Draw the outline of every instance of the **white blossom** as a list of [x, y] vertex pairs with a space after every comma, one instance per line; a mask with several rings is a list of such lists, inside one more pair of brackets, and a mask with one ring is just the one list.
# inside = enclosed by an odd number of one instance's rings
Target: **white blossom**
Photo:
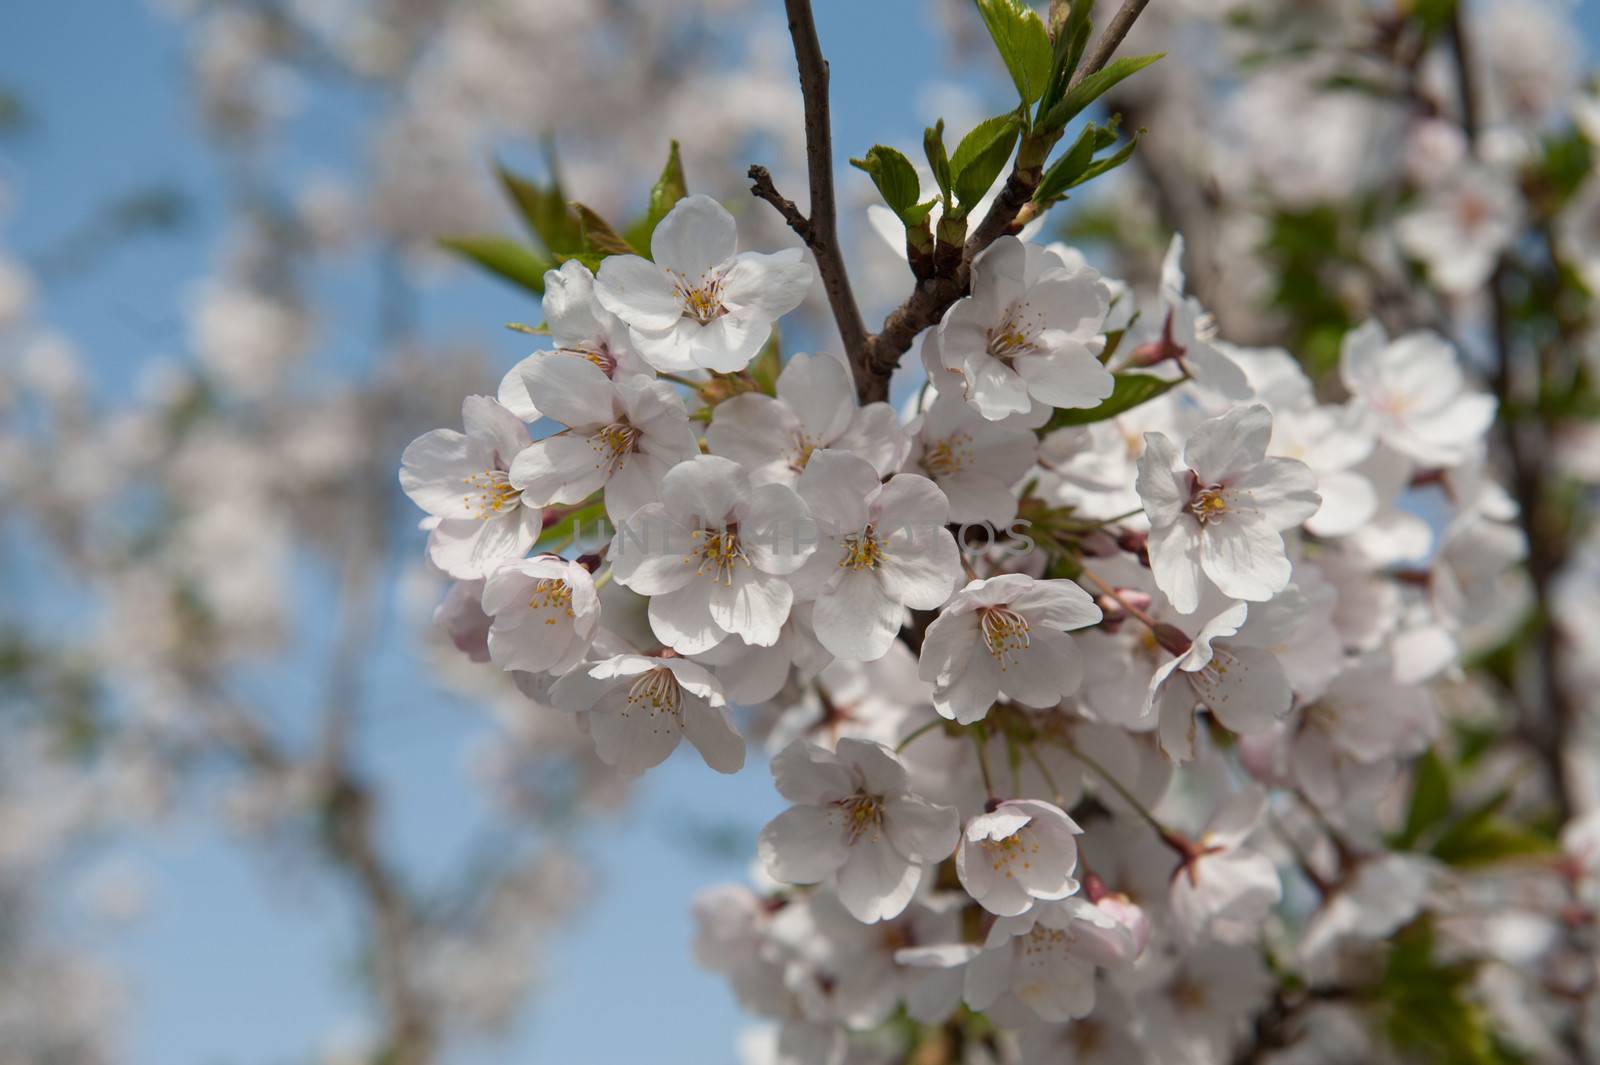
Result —
[[1083, 678], [1079, 654], [1067, 632], [1097, 623], [1103, 615], [1088, 594], [1070, 580], [1036, 580], [1022, 574], [1009, 574], [971, 581], [951, 599], [927, 630], [920, 657], [919, 675], [935, 684], [934, 703], [941, 714], [964, 724], [983, 719], [997, 699], [1004, 697], [1028, 706], [1048, 708], [1076, 689]]
[[995, 420], [1029, 410], [1034, 401], [1056, 407], [1077, 408], [1093, 406], [1111, 394], [1114, 379], [1097, 358], [1104, 345], [1102, 327], [1110, 304], [1110, 291], [1087, 266], [1069, 267], [1056, 254], [1012, 237], [1000, 237], [973, 262], [972, 294], [952, 305], [939, 326], [939, 349], [944, 369], [960, 373], [968, 402], [986, 419]]
[[791, 579], [798, 595], [814, 600], [813, 621], [818, 638], [826, 649], [839, 658], [871, 660], [884, 656], [899, 632], [906, 608], [929, 610], [941, 606], [950, 596], [961, 574], [957, 544], [945, 526], [949, 504], [932, 481], [914, 474], [898, 474], [881, 484], [872, 465], [848, 452], [817, 452], [798, 481], [797, 489], [816, 524], [817, 549]]
[[956, 857], [957, 873], [963, 887], [984, 909], [1001, 916], [1015, 916], [1029, 909], [1036, 900], [1056, 900], [1077, 892], [1079, 885], [1073, 875], [1077, 862], [1077, 848], [1074, 836], [1082, 831], [1064, 812], [1050, 803], [1028, 799], [1013, 799], [1000, 802], [993, 810], [968, 820]]
[[510, 482], [509, 471], [519, 454], [530, 445], [525, 426], [510, 412], [488, 397], [470, 396], [462, 403], [464, 433], [446, 429], [433, 430], [412, 442], [403, 453], [400, 484], [412, 501], [438, 520], [429, 535], [429, 559], [452, 576], [464, 581], [485, 577], [502, 561], [521, 557], [533, 546], [541, 528], [542, 513], [537, 507], [525, 505], [520, 490]]
[[959, 828], [956, 810], [928, 803], [909, 792], [905, 769], [884, 745], [841, 738], [834, 753], [798, 740], [772, 760], [776, 789], [794, 805], [762, 829], [759, 851], [773, 877], [791, 883], [815, 883], [836, 874], [839, 899], [856, 919], [870, 923], [897, 916], [909, 903], [926, 866], [946, 858], [955, 847]]
[[1290, 459], [1266, 457], [1273, 419], [1265, 407], [1254, 404], [1205, 422], [1191, 434], [1180, 461], [1174, 444], [1162, 433], [1146, 433], [1146, 451], [1140, 459], [1137, 487], [1151, 525], [1149, 556], [1156, 581], [1176, 609], [1185, 613], [1194, 610], [1206, 579], [1231, 598], [1261, 601], [1284, 589], [1292, 573], [1280, 534], [1315, 514], [1321, 502], [1306, 464]]
[[798, 248], [771, 253], [737, 252], [737, 224], [727, 210], [709, 196], [693, 195], [680, 200], [657, 226], [651, 239], [651, 260], [633, 255], [614, 255], [602, 261], [595, 282], [595, 295], [604, 308], [628, 325], [634, 349], [655, 369], [666, 372], [706, 369], [727, 373], [743, 370], [766, 342], [774, 321], [802, 302], [814, 275]]

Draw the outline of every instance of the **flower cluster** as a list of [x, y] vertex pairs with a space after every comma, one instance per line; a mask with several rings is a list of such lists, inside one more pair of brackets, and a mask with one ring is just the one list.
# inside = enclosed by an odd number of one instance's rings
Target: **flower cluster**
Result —
[[[735, 772], [746, 763], [746, 735], [765, 738], [777, 792], [791, 805], [760, 832], [758, 887], [715, 887], [696, 902], [698, 960], [725, 975], [744, 1006], [775, 1021], [766, 1061], [856, 1061], [900, 1011], [922, 1027], [981, 1012], [1028, 1061], [1224, 1061], [1277, 986], [1259, 948], [1272, 934], [1278, 963], [1308, 981], [1353, 965], [1422, 910], [1436, 877], [1432, 862], [1393, 844], [1395, 812], [1376, 801], [1441, 734], [1441, 714], [1425, 684], [1482, 641], [1485, 617], [1514, 618], [1498, 590], [1521, 554], [1503, 495], [1482, 471], [1494, 400], [1473, 386], [1447, 340], [1425, 332], [1390, 338], [1372, 322], [1343, 338], [1340, 397], [1321, 394], [1286, 351], [1229, 346], [1185, 286], [1178, 241], [1149, 300], [1087, 266], [1076, 251], [1002, 235], [974, 262], [971, 288], [922, 339], [927, 384], [900, 409], [859, 401], [849, 365], [825, 353], [776, 360], [771, 326], [805, 296], [811, 267], [794, 255], [738, 252], [733, 218], [710, 198], [682, 198], [654, 231], [650, 259], [623, 254], [550, 272], [544, 300], [554, 346], [518, 363], [493, 397], [469, 397], [462, 431], [434, 430], [406, 449], [400, 482], [427, 517], [429, 558], [458, 581], [441, 612], [463, 651], [513, 674], [537, 715], [576, 714], [601, 760], [629, 775], [657, 766], [686, 738], [712, 770]], [[1292, 936], [1281, 912], [1287, 884], [1310, 884], [1321, 903]], [[1416, 492], [1432, 489], [1433, 521], [1414, 516]]]

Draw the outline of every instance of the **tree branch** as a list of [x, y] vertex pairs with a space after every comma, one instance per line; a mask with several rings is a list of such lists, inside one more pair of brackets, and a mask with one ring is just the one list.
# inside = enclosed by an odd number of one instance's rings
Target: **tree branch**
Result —
[[809, 0], [785, 0], [789, 28], [797, 61], [804, 108], [810, 195], [809, 218], [802, 216], [796, 206], [777, 192], [765, 167], [751, 166], [752, 193], [773, 205], [812, 251], [848, 358], [859, 379], [868, 334], [854, 298], [837, 237], [829, 97], [829, 66], [822, 53]]
[[[1488, 282], [1491, 313], [1490, 334], [1495, 356], [1494, 388], [1499, 404], [1499, 417], [1512, 488], [1527, 546], [1527, 568], [1535, 599], [1535, 652], [1531, 705], [1523, 706], [1522, 730], [1546, 766], [1562, 818], [1569, 816], [1571, 804], [1564, 755], [1568, 733], [1577, 713], [1562, 681], [1552, 607], [1552, 585], [1561, 564], [1560, 532], [1551, 528], [1544, 463], [1548, 442], [1537, 421], [1522, 414], [1526, 389], [1519, 381], [1504, 286], [1510, 265], [1509, 253], [1502, 253]], [[1475, 154], [1481, 151], [1481, 107], [1474, 76], [1472, 54], [1459, 7], [1453, 12], [1448, 35], [1456, 72], [1462, 128]], [[1535, 374], [1543, 375], [1536, 356]]]
[[[889, 378], [919, 333], [938, 322], [951, 305], [969, 291], [971, 265], [977, 255], [1000, 237], [1016, 230], [1019, 211], [1030, 202], [1042, 176], [1043, 167], [1024, 160], [1020, 154], [992, 207], [966, 241], [961, 261], [952, 272], [921, 280], [909, 298], [887, 318], [881, 331], [866, 341], [862, 359], [855, 364], [858, 390], [862, 403], [887, 399]], [[1150, 0], [1125, 0], [1087, 52], [1068, 86], [1074, 86], [1106, 65]]]

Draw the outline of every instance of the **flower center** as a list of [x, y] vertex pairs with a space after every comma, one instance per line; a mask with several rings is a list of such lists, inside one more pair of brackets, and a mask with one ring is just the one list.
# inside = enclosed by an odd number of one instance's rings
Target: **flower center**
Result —
[[463, 479], [470, 490], [463, 498], [465, 506], [470, 510], [476, 511], [476, 516], [481, 520], [486, 520], [515, 507], [521, 493], [509, 483], [507, 471], [498, 469], [489, 469]]
[[750, 561], [741, 544], [736, 526], [727, 526], [719, 531], [696, 529], [690, 534], [697, 542], [686, 562], [698, 557], [696, 575], [708, 574], [715, 580], [731, 586], [734, 570], [738, 564], [750, 565]]
[[1042, 315], [1030, 314], [1026, 302], [1010, 306], [1000, 324], [987, 332], [989, 355], [1006, 363], [1015, 357], [1033, 353], [1037, 350], [1034, 342], [1042, 325]]
[[589, 437], [590, 445], [599, 457], [599, 461], [609, 474], [613, 474], [625, 464], [628, 456], [638, 450], [637, 445], [643, 432], [622, 420], [607, 425]]
[[681, 720], [682, 691], [672, 671], [664, 667], [658, 667], [644, 673], [631, 685], [627, 699], [628, 707], [641, 707], [652, 715], [666, 714]]
[[1014, 877], [1013, 868], [1015, 862], [1020, 859], [1024, 870], [1031, 869], [1031, 858], [1039, 852], [1040, 846], [1031, 836], [1029, 840], [1022, 839], [1020, 829], [1018, 833], [998, 839], [984, 839], [979, 841], [979, 845], [991, 865], [992, 870], [997, 873], [1003, 871], [1005, 877], [1009, 879]]
[[599, 368], [609, 377], [614, 376], [618, 360], [609, 351], [604, 343], [596, 345], [586, 345], [554, 349], [561, 352], [575, 355], [590, 362]]
[[795, 436], [795, 444], [794, 455], [789, 467], [798, 473], [804, 470], [814, 452], [822, 447], [821, 443], [813, 440], [803, 432], [797, 432]]
[[1031, 641], [1028, 621], [1018, 613], [1006, 606], [991, 606], [979, 609], [980, 629], [987, 649], [1005, 671], [1030, 645]]
[[848, 535], [844, 540], [844, 553], [839, 562], [839, 567], [855, 571], [873, 569], [879, 566], [886, 555], [882, 542], [876, 535], [875, 528], [869, 524], [859, 533]]
[[1187, 509], [1201, 525], [1205, 526], [1222, 519], [1228, 510], [1228, 504], [1224, 494], [1224, 486], [1220, 484], [1201, 484], [1197, 476], [1191, 470], [1190, 477], [1190, 499], [1187, 505]]
[[722, 304], [721, 293], [723, 279], [720, 274], [702, 274], [693, 282], [681, 275], [673, 273], [674, 285], [680, 303], [683, 308], [683, 317], [690, 318], [704, 325], [728, 313], [727, 308]]
[[[548, 610], [562, 612], [569, 618], [575, 616], [571, 605], [572, 590], [565, 580], [557, 578], [545, 578], [535, 582], [528, 606], [532, 610]], [[546, 617], [544, 624], [554, 625], [558, 620], [554, 617]]]
[[860, 837], [869, 832], [876, 832], [882, 824], [883, 816], [883, 806], [881, 797], [859, 793], [835, 803], [845, 812], [845, 824], [849, 843], [854, 844]]
[[969, 433], [959, 432], [927, 445], [921, 464], [930, 475], [936, 477], [953, 475], [965, 467], [970, 460], [970, 453], [967, 449], [973, 440]]

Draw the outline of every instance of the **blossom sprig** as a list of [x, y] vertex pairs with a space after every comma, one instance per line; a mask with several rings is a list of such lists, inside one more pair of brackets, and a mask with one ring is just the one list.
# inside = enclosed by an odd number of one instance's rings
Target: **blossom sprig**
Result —
[[[903, 229], [916, 293], [874, 334], [864, 334], [838, 253], [834, 202], [815, 185], [808, 215], [755, 167], [755, 187], [812, 251], [845, 351], [777, 355], [769, 332], [812, 283], [811, 265], [796, 255], [740, 251], [731, 217], [706, 197], [683, 198], [659, 220], [649, 258], [620, 249], [596, 263], [586, 311], [582, 283], [545, 281], [564, 321], [605, 323], [639, 361], [541, 353], [522, 363], [526, 413], [561, 420], [553, 434], [537, 421], [507, 467], [528, 508], [600, 498], [613, 519], [586, 565], [508, 557], [488, 572], [489, 659], [544, 678], [521, 684], [540, 705], [580, 713], [603, 761], [633, 775], [659, 765], [686, 736], [714, 770], [741, 768], [748, 736], [764, 743], [785, 809], [761, 830], [759, 888], [719, 888], [698, 907], [700, 958], [729, 976], [746, 1006], [777, 1024], [775, 1061], [840, 1061], [899, 1009], [923, 1031], [983, 1028], [994, 1046], [1106, 1045], [1125, 1061], [1229, 1061], [1284, 999], [1392, 963], [1439, 968], [1434, 949], [1385, 938], [1445, 919], [1440, 870], [1488, 852], [1546, 854], [1556, 842], [1512, 833], [1498, 818], [1510, 790], [1458, 814], [1440, 753], [1449, 711], [1434, 694], [1458, 676], [1477, 616], [1496, 614], [1527, 548], [1485, 460], [1497, 404], [1446, 333], [1350, 323], [1325, 374], [1286, 351], [1232, 345], [1184, 268], [1196, 249], [1174, 238], [1148, 292], [1090, 267], [1081, 252], [1028, 231], [1077, 167], [1094, 177], [1105, 131], [1091, 132], [1040, 178], [1067, 119], [1145, 63], [1088, 50], [1087, 4], [1049, 28], [1020, 2], [985, 0], [979, 6], [1022, 99], [1017, 111], [981, 124], [947, 153], [941, 125], [928, 132], [929, 194], [908, 159], [880, 145], [860, 161]], [[817, 119], [817, 46], [807, 4], [791, 4], [809, 115]], [[891, 406], [887, 380], [917, 338], [923, 380]], [[557, 488], [521, 475], [559, 451], [575, 456]], [[1418, 522], [1415, 493], [1437, 489], [1438, 520]], [[1143, 5], [1132, 3], [1105, 30], [1111, 48]], [[813, 182], [827, 174], [831, 145], [814, 140]], [[529, 650], [532, 619], [552, 628], [550, 646]], [[1592, 888], [1592, 862], [1568, 873], [1577, 894]], [[649, 474], [615, 484], [618, 455]], [[1583, 854], [1590, 832], [1571, 829], [1565, 847]]]

